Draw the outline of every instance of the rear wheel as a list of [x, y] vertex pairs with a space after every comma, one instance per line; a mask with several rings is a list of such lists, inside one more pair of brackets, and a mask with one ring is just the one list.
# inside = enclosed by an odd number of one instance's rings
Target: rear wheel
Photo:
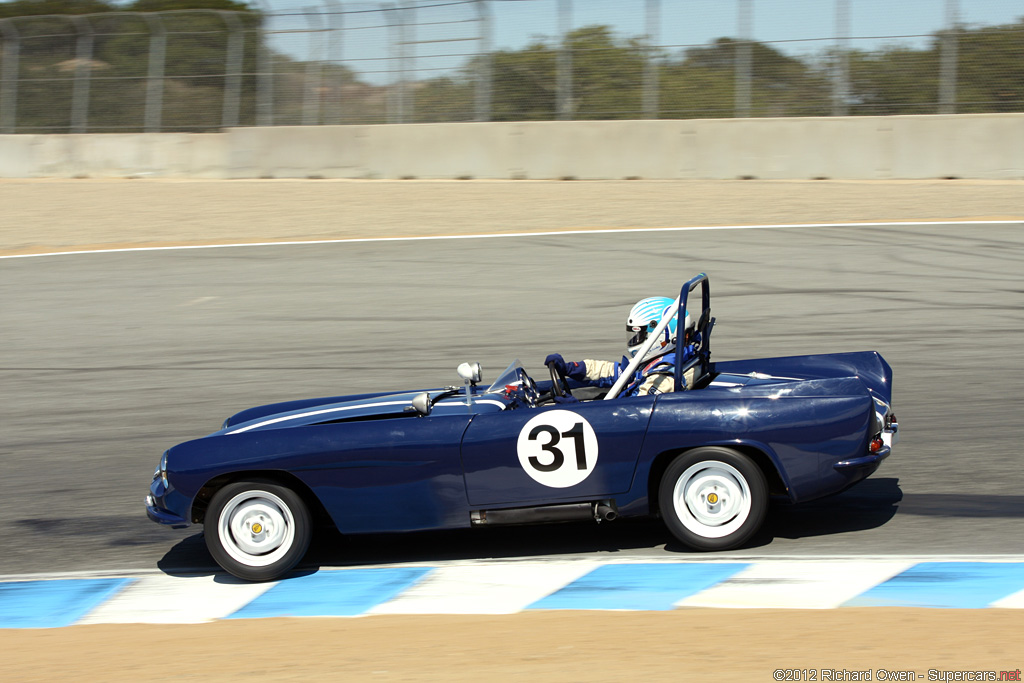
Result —
[[742, 545], [760, 528], [766, 514], [768, 497], [764, 474], [750, 458], [734, 450], [720, 447], [704, 447], [683, 453], [670, 463], [659, 485], [659, 508], [666, 525], [677, 539], [689, 547], [699, 550], [728, 550]]
[[215, 561], [229, 573], [246, 580], [263, 581], [279, 578], [295, 566], [306, 553], [311, 539], [311, 523], [308, 508], [300, 496], [290, 489], [268, 481], [255, 480], [232, 483], [222, 488], [214, 495], [206, 512], [205, 529], [206, 544]]

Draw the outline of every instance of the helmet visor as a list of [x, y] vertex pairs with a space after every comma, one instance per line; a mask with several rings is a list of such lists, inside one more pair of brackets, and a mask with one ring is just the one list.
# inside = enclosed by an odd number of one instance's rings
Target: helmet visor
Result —
[[641, 327], [626, 325], [627, 336], [627, 340], [626, 344], [627, 348], [633, 348], [645, 342], [649, 334], [657, 325], [656, 321], [652, 321], [649, 325]]

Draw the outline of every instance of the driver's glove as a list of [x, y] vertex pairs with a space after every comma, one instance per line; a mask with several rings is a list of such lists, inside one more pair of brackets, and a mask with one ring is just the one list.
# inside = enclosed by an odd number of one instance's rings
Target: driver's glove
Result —
[[554, 396], [553, 400], [557, 404], [565, 404], [578, 403], [580, 400], [570, 395], [566, 396]]
[[545, 366], [554, 364], [556, 370], [566, 377], [577, 380], [582, 381], [586, 379], [586, 365], [582, 362], [566, 362], [561, 355], [556, 353], [548, 355], [544, 362]]

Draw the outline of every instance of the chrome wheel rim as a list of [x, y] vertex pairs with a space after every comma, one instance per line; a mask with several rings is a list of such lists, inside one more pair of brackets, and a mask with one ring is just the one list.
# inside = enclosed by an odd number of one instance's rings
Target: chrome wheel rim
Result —
[[736, 532], [749, 517], [752, 507], [751, 491], [745, 477], [734, 467], [724, 462], [711, 460], [700, 462], [686, 469], [677, 480], [673, 490], [673, 504], [676, 515], [686, 529], [704, 538], [721, 538]]
[[239, 494], [230, 499], [221, 511], [218, 522], [219, 539], [222, 546], [233, 559], [247, 566], [260, 567], [272, 564], [286, 555], [294, 543], [295, 531], [295, 518], [289, 506], [279, 497], [266, 491], [251, 490]]

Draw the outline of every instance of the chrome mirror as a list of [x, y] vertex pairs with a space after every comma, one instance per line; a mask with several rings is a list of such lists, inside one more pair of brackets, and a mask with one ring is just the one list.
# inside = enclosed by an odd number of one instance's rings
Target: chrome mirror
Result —
[[430, 414], [432, 408], [432, 404], [430, 400], [430, 396], [428, 392], [423, 392], [415, 395], [412, 399], [411, 404], [414, 410], [422, 416], [426, 416]]

